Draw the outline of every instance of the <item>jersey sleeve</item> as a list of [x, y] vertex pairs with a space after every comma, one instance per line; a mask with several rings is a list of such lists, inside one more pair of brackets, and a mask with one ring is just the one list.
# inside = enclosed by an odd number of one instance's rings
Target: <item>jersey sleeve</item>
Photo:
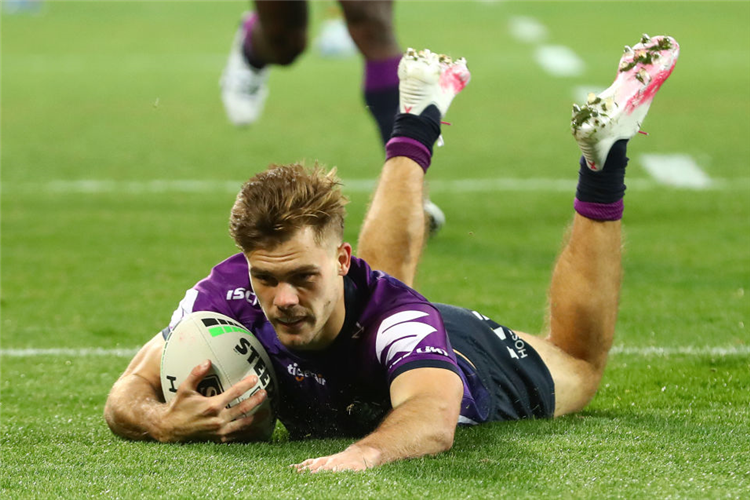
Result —
[[378, 361], [387, 371], [389, 382], [393, 381], [400, 374], [413, 369], [427, 367], [443, 368], [459, 373], [455, 357], [439, 312], [430, 303], [416, 303], [401, 306], [396, 310], [385, 315], [373, 325], [376, 330], [374, 346], [374, 353]]

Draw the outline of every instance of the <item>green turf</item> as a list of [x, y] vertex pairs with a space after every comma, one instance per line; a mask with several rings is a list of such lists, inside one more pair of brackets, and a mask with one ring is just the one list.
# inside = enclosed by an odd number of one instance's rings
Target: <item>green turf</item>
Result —
[[[383, 156], [360, 96], [361, 63], [355, 59], [323, 60], [311, 49], [295, 66], [274, 71], [266, 114], [252, 130], [235, 130], [225, 123], [216, 85], [243, 2], [46, 2], [40, 14], [1, 15], [2, 234], [0, 498], [168, 497], [347, 498], [747, 498], [750, 493], [750, 365], [747, 354], [750, 275], [750, 121], [750, 2], [403, 2], [396, 7], [400, 43], [467, 56], [474, 80], [451, 109], [444, 135], [448, 146], [438, 151], [429, 179], [575, 179], [578, 150], [567, 129], [574, 86], [607, 86], [613, 78], [621, 46], [635, 43], [642, 32], [672, 34], [682, 45], [682, 54], [674, 74], [661, 91], [644, 126], [652, 135], [633, 139], [628, 177], [635, 181], [626, 196], [625, 276], [616, 346], [600, 392], [585, 412], [557, 420], [490, 425], [458, 431], [453, 450], [438, 457], [393, 464], [361, 474], [296, 475], [285, 466], [346, 447], [346, 439], [288, 443], [281, 431], [270, 445], [164, 445], [126, 442], [111, 435], [100, 415], [108, 390], [129, 361], [124, 355], [11, 356], [11, 348], [137, 348], [165, 325], [183, 292], [235, 249], [227, 234], [227, 216], [234, 194], [224, 189], [193, 193], [132, 191], [126, 184], [169, 179], [238, 183], [269, 163], [308, 159], [338, 166], [344, 179], [373, 179]], [[548, 276], [571, 214], [571, 193], [544, 190], [465, 193], [436, 190], [432, 197], [445, 211], [450, 222], [426, 250], [418, 282], [420, 290], [431, 299], [473, 307], [522, 332], [542, 328]], [[549, 28], [548, 43], [570, 46], [587, 64], [580, 77], [551, 78], [533, 62], [533, 47], [511, 38], [507, 22], [515, 15], [533, 16]], [[700, 191], [655, 186], [638, 160], [641, 153], [689, 153], [718, 185], [715, 189]], [[53, 182], [90, 179], [117, 182], [112, 193], [59, 192]], [[367, 194], [353, 189], [347, 237], [354, 242], [367, 200]], [[328, 4], [312, 5], [314, 35]], [[672, 348], [662, 355], [638, 348]], [[675, 353], [686, 346], [697, 352]]]

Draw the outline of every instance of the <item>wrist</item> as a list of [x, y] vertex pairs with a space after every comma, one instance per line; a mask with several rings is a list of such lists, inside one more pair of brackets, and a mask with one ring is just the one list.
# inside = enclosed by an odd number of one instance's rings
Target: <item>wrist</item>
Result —
[[145, 419], [147, 431], [150, 437], [161, 443], [169, 443], [178, 441], [174, 435], [174, 429], [170, 422], [168, 415], [169, 409], [169, 403], [155, 402], [149, 409], [147, 418]]
[[360, 443], [356, 443], [349, 446], [346, 451], [352, 451], [357, 452], [361, 456], [366, 468], [378, 467], [384, 463], [383, 452], [377, 447], [371, 445]]

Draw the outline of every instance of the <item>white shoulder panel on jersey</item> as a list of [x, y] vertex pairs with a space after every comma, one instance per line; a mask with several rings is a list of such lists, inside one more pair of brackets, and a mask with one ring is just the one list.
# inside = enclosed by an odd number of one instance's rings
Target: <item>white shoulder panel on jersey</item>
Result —
[[198, 295], [198, 291], [192, 287], [191, 289], [187, 290], [184, 297], [180, 302], [177, 309], [173, 313], [169, 325], [170, 330], [174, 329], [176, 326], [184, 317], [193, 312], [193, 308]]
[[397, 353], [404, 352], [408, 353], [412, 352], [421, 341], [427, 336], [437, 330], [432, 326], [422, 322], [413, 320], [429, 315], [427, 312], [411, 310], [397, 313], [385, 319], [381, 324], [377, 334], [376, 345], [376, 354], [378, 359], [381, 359], [383, 351], [387, 349], [385, 363], [387, 366]]

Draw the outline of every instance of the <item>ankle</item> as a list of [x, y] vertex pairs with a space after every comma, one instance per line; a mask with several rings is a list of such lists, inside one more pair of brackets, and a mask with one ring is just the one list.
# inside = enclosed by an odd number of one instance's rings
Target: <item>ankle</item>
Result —
[[604, 166], [601, 170], [593, 171], [588, 168], [585, 158], [581, 156], [580, 163], [579, 178], [574, 207], [578, 213], [588, 218], [598, 220], [621, 220], [624, 205], [622, 200], [625, 194], [626, 186], [624, 182], [625, 172], [628, 161], [626, 154], [628, 139], [615, 142], [609, 152]]
[[439, 137], [441, 132], [441, 114], [436, 105], [432, 104], [424, 109], [419, 115], [408, 113], [398, 113], [395, 117], [391, 138], [406, 137], [413, 139], [419, 142], [427, 148], [431, 154], [435, 143]]
[[253, 50], [253, 46], [252, 39], [253, 33], [257, 26], [258, 20], [258, 15], [254, 11], [250, 16], [246, 17], [243, 22], [243, 27], [245, 35], [242, 48], [242, 53], [245, 60], [251, 67], [257, 70], [261, 70], [265, 67], [266, 63], [257, 56]]
[[390, 140], [386, 143], [386, 160], [399, 155], [408, 157], [420, 165], [425, 173], [430, 165], [434, 144], [440, 136], [440, 112], [435, 105], [430, 105], [419, 115], [407, 113], [400, 113], [396, 115]]

